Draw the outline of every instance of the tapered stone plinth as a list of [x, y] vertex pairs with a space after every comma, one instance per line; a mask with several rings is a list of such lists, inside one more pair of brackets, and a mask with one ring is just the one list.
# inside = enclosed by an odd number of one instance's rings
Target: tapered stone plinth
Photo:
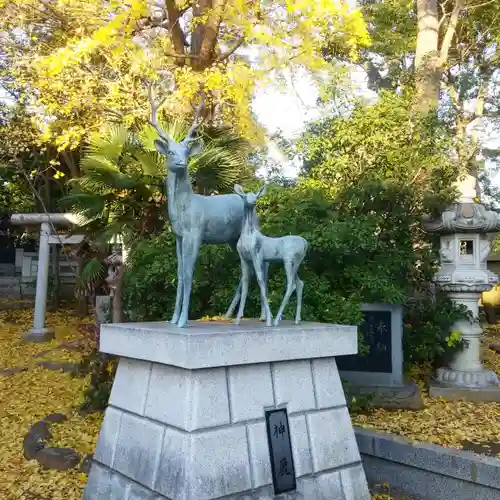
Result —
[[[182, 329], [168, 323], [118, 324], [103, 325], [101, 332], [101, 351], [121, 356], [84, 497], [85, 500], [210, 500], [214, 499], [249, 500], [268, 500], [276, 498], [275, 487], [281, 476], [294, 472], [295, 480], [289, 477], [285, 483], [290, 490], [279, 498], [311, 500], [370, 500], [369, 493], [335, 360], [336, 356], [357, 353], [357, 327], [309, 323], [295, 325], [285, 322], [277, 327], [267, 327], [261, 322], [244, 322], [238, 326], [230, 323], [194, 322], [190, 328]], [[289, 434], [290, 454], [287, 460], [277, 455], [286, 452], [271, 443], [281, 436], [276, 429], [274, 439], [266, 419], [266, 411], [284, 408], [288, 411], [288, 423], [284, 417], [283, 431]]]

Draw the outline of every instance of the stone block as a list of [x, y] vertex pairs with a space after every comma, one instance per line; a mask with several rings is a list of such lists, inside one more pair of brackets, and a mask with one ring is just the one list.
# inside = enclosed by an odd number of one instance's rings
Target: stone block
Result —
[[147, 487], [152, 489], [156, 478], [162, 445], [164, 430], [162, 426], [141, 418], [128, 414], [124, 414], [122, 418], [120, 430], [113, 465], [117, 471]]
[[500, 402], [500, 387], [494, 385], [484, 388], [472, 388], [448, 386], [442, 385], [436, 382], [431, 382], [429, 389], [429, 395], [433, 398], [442, 398], [448, 401], [464, 400], [474, 402]]
[[188, 476], [188, 468], [190, 457], [190, 452], [189, 447], [191, 438], [188, 434], [168, 427], [165, 432], [155, 490], [169, 498], [176, 500], [187, 500], [189, 491]]
[[355, 466], [340, 470], [340, 473], [343, 491], [344, 492], [345, 500], [371, 500], [371, 495], [368, 488], [364, 471], [362, 465], [359, 464]]
[[187, 370], [171, 366], [155, 364], [152, 369], [150, 385], [145, 410], [146, 416], [164, 423], [189, 431], [227, 424], [230, 420], [225, 368], [194, 370]]
[[307, 420], [311, 445], [314, 472], [320, 472], [325, 470], [343, 466], [360, 461], [360, 457], [347, 408], [338, 408], [340, 409], [327, 410], [311, 413], [307, 415]]
[[500, 490], [448, 476], [431, 472], [426, 470], [401, 464], [396, 462], [392, 462], [372, 456], [363, 455], [363, 463], [365, 472], [369, 484], [377, 484], [390, 483], [393, 491], [397, 493], [401, 493], [420, 500], [456, 500], [460, 499], [487, 500], [500, 500]]
[[300, 477], [312, 473], [312, 460], [305, 416], [301, 415], [289, 417], [290, 434], [296, 477]]
[[355, 433], [359, 451], [361, 453], [372, 455], [374, 454], [374, 437], [371, 432], [361, 428], [356, 428]]
[[277, 406], [287, 404], [288, 414], [310, 410], [315, 408], [315, 401], [310, 362], [309, 360], [298, 360], [271, 364], [274, 382], [275, 400]]
[[210, 500], [246, 491], [252, 489], [246, 430], [245, 425], [215, 430], [211, 430], [191, 435], [191, 467], [189, 471], [190, 479], [190, 488], [187, 500]]
[[89, 475], [83, 497], [83, 500], [109, 500], [111, 485], [111, 472], [108, 468], [104, 467], [97, 463], [93, 463]]
[[109, 496], [108, 499], [111, 500], [121, 500], [128, 499], [130, 486], [130, 483], [125, 477], [115, 473], [111, 475]]
[[140, 415], [144, 415], [146, 400], [151, 372], [151, 363], [134, 359], [120, 358], [118, 367], [110, 396], [109, 403], [114, 406]]
[[146, 402], [145, 415], [150, 418], [186, 430], [190, 428], [190, 416], [192, 389], [191, 371], [176, 367], [157, 364], [153, 364], [150, 381], [149, 389]]
[[342, 385], [336, 363], [335, 358], [320, 359], [312, 360], [311, 365], [316, 398], [317, 406], [320, 409], [346, 405], [346, 401]]
[[196, 369], [237, 365], [332, 357], [357, 353], [357, 326], [325, 324], [305, 322], [297, 326], [291, 321], [284, 321], [277, 327], [267, 327], [262, 321], [244, 321], [240, 324], [197, 321], [191, 321], [189, 328], [180, 328], [167, 322], [107, 324], [101, 326], [100, 351], [124, 357], [140, 359], [190, 369]]
[[365, 498], [353, 499], [349, 497], [344, 497], [342, 486], [341, 475], [340, 471], [336, 471], [332, 472], [329, 472], [322, 474], [317, 477], [317, 487], [318, 493], [316, 498], [319, 500], [365, 500]]
[[105, 413], [98, 440], [94, 457], [98, 461], [105, 465], [111, 467], [113, 464], [118, 438], [123, 412], [112, 407], [113, 406], [108, 406]]
[[138, 485], [134, 483], [130, 483], [130, 489], [128, 493], [128, 497], [123, 500], [165, 500], [149, 490]]
[[349, 397], [361, 395], [361, 396], [370, 395], [373, 399], [373, 405], [380, 408], [397, 409], [409, 409], [418, 410], [423, 408], [424, 404], [422, 399], [420, 387], [415, 382], [411, 381], [403, 385], [397, 386], [396, 385], [383, 387], [384, 386], [357, 386], [352, 384], [345, 390]]
[[257, 422], [259, 423], [248, 424], [247, 429], [249, 448], [252, 479], [252, 488], [259, 488], [266, 485], [272, 484], [272, 476], [268, 441], [265, 423], [263, 422]]
[[[473, 474], [470, 460], [467, 459], [463, 451], [422, 443], [410, 444], [406, 439], [395, 436], [383, 435], [372, 433], [376, 435], [374, 439], [374, 455], [393, 462], [397, 462], [432, 471], [441, 474], [447, 475], [467, 481], [473, 481]], [[472, 453], [466, 455], [475, 456]]]
[[475, 462], [472, 466], [473, 470], [475, 467], [475, 482], [487, 486], [498, 489], [500, 489], [500, 480], [499, 476], [500, 472], [500, 461], [498, 458], [474, 455]]
[[[275, 500], [276, 496], [274, 495], [274, 491], [272, 486], [268, 486], [249, 492], [245, 492], [240, 494], [232, 495], [228, 497], [224, 497], [224, 500]], [[280, 500], [293, 500], [285, 495], [283, 496], [279, 496]]]
[[285, 494], [285, 498], [292, 500], [345, 500], [342, 490], [341, 479], [339, 470], [332, 472], [328, 472], [315, 477], [308, 476], [298, 479], [297, 484], [297, 491], [289, 494], [288, 498]]
[[274, 406], [274, 398], [272, 385], [270, 365], [266, 363], [261, 364], [236, 366], [228, 368], [228, 377], [229, 395], [231, 403], [231, 422], [237, 422], [260, 418], [264, 418], [264, 408]]
[[194, 430], [213, 427], [230, 423], [228, 393], [227, 389], [226, 368], [216, 368], [214, 369], [208, 369], [196, 370], [192, 372], [193, 386], [190, 430]]

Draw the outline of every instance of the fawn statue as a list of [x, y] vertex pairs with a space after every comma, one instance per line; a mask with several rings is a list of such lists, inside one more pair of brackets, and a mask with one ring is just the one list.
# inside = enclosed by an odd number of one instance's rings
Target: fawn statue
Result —
[[[204, 243], [221, 244], [229, 243], [235, 250], [243, 222], [244, 206], [241, 197], [235, 194], [206, 196], [195, 194], [190, 183], [188, 168], [189, 157], [201, 153], [202, 143], [192, 136], [200, 124], [199, 116], [204, 104], [202, 100], [195, 113], [193, 123], [183, 141], [177, 142], [163, 131], [157, 120], [157, 111], [159, 104], [153, 98], [151, 85], [148, 89], [151, 110], [151, 123], [160, 138], [154, 141], [156, 149], [166, 157], [166, 164], [168, 172], [166, 181], [168, 202], [168, 212], [173, 231], [176, 236], [177, 270], [177, 289], [175, 307], [171, 322], [180, 327], [187, 326], [193, 274], [200, 246]], [[242, 284], [241, 280], [227, 313], [227, 317], [231, 316], [241, 296]], [[265, 320], [265, 309], [263, 301], [261, 305], [262, 311], [261, 316]]]
[[240, 185], [235, 185], [234, 190], [242, 199], [244, 203], [244, 219], [241, 234], [237, 244], [237, 249], [240, 256], [242, 277], [241, 282], [242, 287], [241, 296], [236, 322], [239, 323], [243, 314], [248, 291], [249, 280], [252, 273], [252, 267], [256, 275], [260, 290], [261, 299], [265, 307], [265, 318], [267, 326], [272, 326], [272, 317], [267, 298], [266, 284], [267, 280], [267, 266], [274, 261], [283, 263], [286, 275], [287, 283], [286, 291], [279, 309], [274, 321], [276, 327], [281, 320], [283, 312], [294, 290], [297, 294], [297, 305], [295, 319], [295, 324], [299, 324], [301, 320], [301, 315], [303, 283], [298, 276], [298, 270], [307, 252], [308, 244], [306, 240], [300, 236], [290, 235], [279, 237], [267, 237], [260, 232], [256, 209], [257, 200], [265, 193], [266, 184], [255, 194], [250, 192], [245, 193]]

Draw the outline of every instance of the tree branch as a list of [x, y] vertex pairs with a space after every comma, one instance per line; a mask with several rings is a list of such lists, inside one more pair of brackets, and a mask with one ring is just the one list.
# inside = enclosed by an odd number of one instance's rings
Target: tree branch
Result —
[[185, 36], [180, 25], [179, 20], [182, 14], [175, 5], [174, 0], [164, 0], [168, 18], [168, 28], [170, 35], [171, 42], [178, 60], [177, 64], [181, 66], [185, 64]]
[[500, 119], [500, 110], [496, 110], [498, 111], [485, 111], [483, 112], [483, 116], [487, 118], [496, 119], [494, 120]]
[[463, 4], [464, 0], [456, 0], [454, 7], [452, 11], [448, 25], [442, 44], [440, 52], [440, 59], [442, 63], [446, 63], [453, 38], [455, 35], [459, 16], [463, 8]]
[[469, 11], [470, 10], [493, 4], [497, 2], [497, 0], [492, 0], [482, 3], [473, 5], [465, 6], [464, 9], [465, 10]]
[[221, 62], [227, 59], [228, 58], [244, 43], [245, 39], [246, 38], [242, 37], [236, 41], [231, 48], [226, 51], [226, 52], [222, 53], [217, 57], [215, 62]]
[[193, 7], [193, 14], [194, 18], [206, 17], [205, 21], [197, 24], [191, 36], [191, 54], [199, 56], [199, 60], [192, 66], [198, 70], [202, 70], [209, 66], [211, 62], [215, 59], [215, 49], [221, 21], [226, 5], [226, 0], [199, 0]]

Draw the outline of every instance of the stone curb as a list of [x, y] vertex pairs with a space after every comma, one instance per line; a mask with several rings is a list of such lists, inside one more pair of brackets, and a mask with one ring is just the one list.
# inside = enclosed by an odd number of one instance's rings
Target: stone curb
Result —
[[[453, 491], [461, 487], [474, 492], [473, 496], [461, 497], [466, 498], [500, 500], [500, 459], [475, 454], [471, 452], [424, 443], [413, 444], [403, 438], [355, 427], [355, 433], [367, 476], [374, 481], [388, 482], [397, 491], [410, 495], [420, 494], [419, 498], [428, 499], [453, 500]], [[429, 481], [436, 483], [436, 489], [440, 491], [440, 495], [428, 496], [425, 491], [429, 488]], [[400, 472], [400, 477], [394, 479], [395, 472]], [[387, 475], [387, 481], [383, 481]]]

